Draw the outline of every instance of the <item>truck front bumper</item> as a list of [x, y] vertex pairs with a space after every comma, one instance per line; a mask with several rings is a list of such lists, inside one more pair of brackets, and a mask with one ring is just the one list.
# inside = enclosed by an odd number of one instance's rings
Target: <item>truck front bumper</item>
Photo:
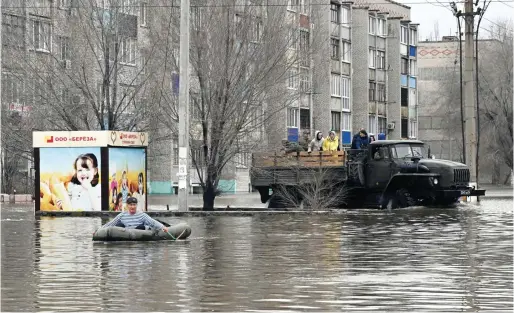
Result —
[[470, 187], [465, 189], [449, 190], [440, 190], [438, 191], [439, 195], [445, 198], [455, 198], [463, 196], [484, 196], [486, 190], [479, 189], [475, 189]]

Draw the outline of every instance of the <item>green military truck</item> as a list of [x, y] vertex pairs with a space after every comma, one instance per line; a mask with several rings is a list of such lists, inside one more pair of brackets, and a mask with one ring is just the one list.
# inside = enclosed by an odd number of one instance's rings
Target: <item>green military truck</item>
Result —
[[[477, 190], [469, 186], [470, 176], [469, 168], [464, 164], [447, 160], [430, 158], [423, 142], [416, 140], [380, 140], [369, 144], [366, 149], [358, 150], [352, 149], [334, 152], [256, 153], [252, 154], [251, 185], [259, 191], [262, 203], [269, 202], [268, 208], [281, 208], [290, 207], [301, 202], [306, 195], [300, 190], [323, 190], [319, 188], [304, 188], [316, 184], [320, 185], [320, 178], [330, 191], [345, 190], [345, 196], [330, 205], [336, 207], [361, 208], [365, 207], [396, 208], [420, 205], [427, 206], [447, 206], [456, 203], [462, 196], [483, 196], [486, 190]], [[327, 191], [326, 196], [330, 197], [331, 193]]]

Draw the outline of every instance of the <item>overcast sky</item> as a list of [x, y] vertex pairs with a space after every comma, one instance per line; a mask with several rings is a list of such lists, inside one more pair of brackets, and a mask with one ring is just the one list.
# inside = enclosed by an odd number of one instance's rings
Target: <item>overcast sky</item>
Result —
[[[431, 35], [435, 33], [434, 26], [438, 22], [439, 32], [439, 40], [442, 36], [451, 35], [455, 35], [457, 31], [457, 22], [450, 9], [449, 4], [450, 0], [395, 0], [411, 7], [411, 22], [420, 24], [420, 40], [424, 40]], [[492, 0], [482, 20], [479, 35], [481, 37], [487, 37], [491, 25], [496, 22], [510, 20], [512, 24], [514, 13], [514, 0]], [[458, 8], [464, 10], [463, 5], [458, 3]], [[483, 7], [483, 0], [480, 0], [479, 7]]]

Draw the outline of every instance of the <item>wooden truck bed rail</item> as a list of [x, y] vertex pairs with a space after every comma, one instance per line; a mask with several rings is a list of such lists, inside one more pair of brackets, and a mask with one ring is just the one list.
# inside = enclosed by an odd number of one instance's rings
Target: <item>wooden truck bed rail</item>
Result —
[[255, 168], [284, 167], [298, 167], [302, 168], [329, 167], [340, 167], [345, 165], [346, 156], [345, 151], [336, 151], [332, 152], [324, 151], [322, 152], [298, 152], [286, 153], [282, 152], [274, 153], [253, 153], [252, 158], [252, 167]]

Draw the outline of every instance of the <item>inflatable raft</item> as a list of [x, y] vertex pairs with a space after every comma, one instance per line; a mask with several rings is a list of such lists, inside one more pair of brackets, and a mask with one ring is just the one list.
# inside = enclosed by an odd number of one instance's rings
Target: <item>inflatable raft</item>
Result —
[[93, 236], [93, 241], [148, 241], [171, 240], [185, 239], [189, 237], [191, 233], [191, 228], [186, 222], [181, 222], [173, 225], [167, 226], [168, 232], [166, 233], [161, 230], [157, 231], [153, 230], [148, 230], [130, 229], [114, 226], [97, 229]]

